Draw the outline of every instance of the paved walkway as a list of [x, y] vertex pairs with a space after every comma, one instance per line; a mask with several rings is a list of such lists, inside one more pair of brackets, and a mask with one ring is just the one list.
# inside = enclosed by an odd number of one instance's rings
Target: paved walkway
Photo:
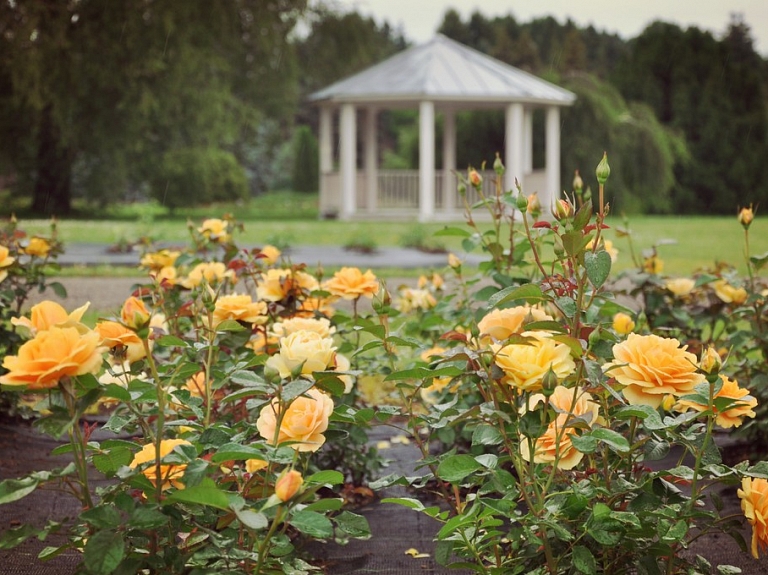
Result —
[[[447, 253], [427, 253], [415, 249], [395, 247], [378, 248], [373, 253], [362, 253], [358, 251], [348, 250], [338, 246], [315, 246], [294, 246], [285, 251], [283, 255], [295, 263], [305, 263], [310, 266], [320, 265], [327, 266], [351, 266], [363, 268], [438, 268], [447, 266]], [[104, 265], [127, 266], [138, 266], [140, 259], [140, 252], [115, 253], [110, 251], [108, 245], [92, 243], [67, 243], [63, 254], [58, 257], [58, 262], [63, 266], [79, 265], [83, 266]], [[483, 259], [477, 254], [458, 253], [460, 259], [476, 265]], [[254, 246], [241, 246], [248, 249]]]

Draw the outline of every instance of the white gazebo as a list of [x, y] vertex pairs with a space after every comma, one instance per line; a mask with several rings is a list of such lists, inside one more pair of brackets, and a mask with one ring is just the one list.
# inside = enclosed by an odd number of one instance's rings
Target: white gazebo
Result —
[[[421, 221], [460, 219], [464, 207], [456, 190], [455, 166], [456, 150], [456, 112], [464, 110], [505, 109], [505, 147], [502, 158], [506, 167], [504, 189], [512, 189], [516, 177], [527, 194], [537, 192], [542, 206], [550, 205], [560, 194], [560, 107], [572, 104], [576, 97], [573, 93], [442, 36], [438, 35], [428, 43], [410, 48], [370, 68], [312, 94], [310, 98], [320, 107], [319, 138], [320, 168], [320, 215], [351, 219], [363, 217], [417, 217]], [[379, 170], [377, 115], [381, 109], [417, 108], [419, 112], [419, 170]], [[534, 172], [532, 158], [533, 111], [536, 107], [545, 109], [545, 168]], [[435, 121], [437, 112], [443, 115], [443, 165], [438, 171], [435, 164]], [[358, 169], [358, 110], [364, 111], [361, 129], [362, 169]], [[335, 160], [334, 129], [338, 117], [338, 168]], [[485, 183], [489, 185], [492, 178], [486, 176]]]

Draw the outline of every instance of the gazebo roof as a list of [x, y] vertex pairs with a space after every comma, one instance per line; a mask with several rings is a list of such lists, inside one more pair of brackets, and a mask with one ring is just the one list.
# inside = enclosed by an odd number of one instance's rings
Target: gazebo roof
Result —
[[426, 100], [450, 102], [495, 103], [521, 102], [542, 104], [571, 105], [577, 97], [571, 92], [452, 40], [438, 33], [430, 42], [409, 48], [374, 66], [314, 93], [309, 98], [315, 102], [384, 103], [408, 103]]

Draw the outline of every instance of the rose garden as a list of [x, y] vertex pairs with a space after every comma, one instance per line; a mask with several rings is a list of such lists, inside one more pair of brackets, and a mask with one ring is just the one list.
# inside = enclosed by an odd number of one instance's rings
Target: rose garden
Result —
[[[24, 304], [34, 288], [55, 286], [51, 270], [64, 247], [54, 237], [27, 237], [20, 223], [9, 221], [0, 244], [0, 296], [3, 302], [2, 407], [14, 421], [63, 442], [54, 455], [66, 455], [68, 464], [0, 481], [0, 504], [14, 503], [41, 489], [62, 489], [80, 501], [81, 513], [67, 521], [5, 528], [0, 543], [4, 549], [55, 533], [65, 533], [65, 544], [43, 548], [39, 562], [75, 552], [81, 573], [309, 573], [321, 570], [302, 546], [309, 540], [344, 541], [371, 536], [358, 505], [389, 485], [404, 485], [409, 496], [383, 500], [439, 521], [434, 557], [440, 565], [494, 574], [740, 573], [740, 569], [711, 563], [689, 549], [695, 541], [712, 533], [726, 533], [756, 560], [768, 553], [768, 466], [758, 453], [721, 454], [723, 438], [746, 446], [766, 444], [768, 286], [759, 274], [767, 259], [748, 252], [753, 207], [744, 207], [734, 219], [734, 234], [744, 234], [745, 278], [726, 264], [685, 277], [667, 277], [655, 252], [638, 256], [630, 236], [626, 241], [635, 267], [620, 275], [610, 273], [617, 247], [603, 237], [610, 208], [603, 199], [610, 171], [605, 157], [595, 170], [599, 188], [593, 203], [579, 181], [549, 211], [521, 189], [502, 190], [503, 165], [496, 161], [496, 194], [483, 197], [480, 175], [472, 169], [460, 177], [460, 193], [474, 187], [481, 200], [465, 207], [467, 222], [439, 233], [459, 237], [484, 258], [477, 271], [450, 253], [443, 269], [421, 276], [417, 286], [390, 290], [369, 270], [347, 267], [327, 275], [284, 257], [277, 248], [240, 249], [236, 240], [238, 223], [230, 217], [195, 224], [188, 249], [148, 248], [140, 260], [146, 279], [127, 295], [119, 315], [86, 322], [88, 302]], [[421, 454], [416, 477], [386, 473], [384, 451], [368, 440], [368, 431], [382, 425], [406, 434]], [[742, 513], [725, 515], [718, 489], [731, 486]], [[480, 228], [475, 222], [481, 212], [490, 225]]]

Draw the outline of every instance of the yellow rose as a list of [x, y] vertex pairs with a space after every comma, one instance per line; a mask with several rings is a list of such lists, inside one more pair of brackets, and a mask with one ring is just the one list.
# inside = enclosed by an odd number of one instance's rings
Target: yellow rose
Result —
[[162, 249], [155, 252], [149, 252], [142, 257], [140, 261], [140, 265], [152, 271], [158, 271], [164, 268], [173, 266], [180, 255], [179, 251], [166, 249]]
[[47, 257], [51, 249], [50, 243], [45, 239], [38, 237], [32, 237], [24, 251], [28, 255], [43, 258]]
[[407, 313], [416, 310], [427, 310], [433, 308], [437, 303], [436, 299], [430, 291], [423, 289], [406, 288], [401, 289], [398, 297], [395, 303], [395, 307], [403, 313]]
[[504, 373], [502, 382], [525, 391], [537, 391], [541, 389], [543, 379], [551, 370], [560, 381], [575, 371], [575, 364], [570, 355], [570, 348], [565, 344], [556, 341], [546, 332], [529, 331], [520, 334], [530, 339], [529, 343], [511, 344], [503, 347], [497, 343], [490, 347], [494, 352], [494, 360], [496, 364]]
[[8, 273], [4, 268], [8, 267], [15, 262], [15, 258], [10, 256], [10, 250], [6, 246], [0, 245], [0, 282], [4, 280], [7, 277]]
[[121, 318], [123, 323], [128, 327], [134, 329], [140, 329], [144, 327], [149, 323], [151, 315], [143, 301], [135, 296], [130, 296], [124, 303], [121, 309]]
[[293, 372], [300, 369], [300, 374], [310, 376], [313, 372], [326, 370], [335, 365], [335, 349], [332, 339], [323, 337], [316, 332], [301, 330], [280, 339], [280, 346], [278, 354], [268, 358], [266, 365], [278, 372], [282, 378], [290, 378]]
[[[141, 466], [145, 466], [142, 472], [156, 487], [158, 481], [157, 468], [157, 455], [156, 446], [153, 442], [144, 446], [134, 457], [129, 467], [135, 469]], [[180, 481], [184, 474], [186, 468], [186, 464], [167, 464], [159, 466], [160, 476], [159, 478], [162, 482], [162, 489], [165, 490], [174, 487], [178, 489], [184, 489], [184, 484]], [[182, 439], [161, 440], [159, 454], [161, 460], [173, 452], [176, 447], [182, 445], [192, 445], [190, 442]]]
[[263, 301], [254, 302], [250, 295], [241, 295], [235, 294], [221, 296], [216, 300], [215, 307], [213, 314], [214, 325], [218, 325], [226, 320], [231, 320], [240, 321], [256, 325], [262, 325], [268, 321], [268, 305]]
[[131, 362], [139, 361], [146, 356], [144, 345], [136, 333], [128, 328], [117, 322], [109, 321], [103, 321], [96, 324], [95, 330], [99, 335], [101, 339], [101, 344], [109, 348], [114, 355], [121, 360], [125, 359]]
[[66, 310], [58, 303], [46, 300], [31, 307], [30, 314], [30, 318], [23, 317], [17, 318], [11, 318], [11, 323], [18, 327], [23, 327], [29, 330], [30, 334], [34, 335], [38, 332], [47, 330], [54, 326], [61, 327], [76, 327], [82, 331], [87, 330], [81, 323], [82, 317], [91, 303], [87, 303], [68, 314]]
[[667, 393], [678, 396], [692, 391], [694, 387], [705, 380], [704, 375], [696, 373], [698, 360], [695, 355], [686, 351], [686, 347], [679, 348], [680, 342], [673, 338], [664, 338], [654, 335], [640, 335], [632, 333], [628, 336], [627, 340], [613, 346], [614, 360], [602, 367], [620, 384], [624, 386], [623, 395], [631, 405], [647, 405], [658, 408]]
[[747, 299], [748, 295], [745, 289], [732, 286], [724, 280], [719, 280], [711, 283], [717, 297], [725, 303], [733, 303], [737, 305], [743, 304]]
[[227, 230], [229, 222], [218, 218], [212, 218], [204, 221], [197, 231], [209, 240], [221, 243], [227, 243], [231, 237]]
[[643, 266], [643, 271], [650, 274], [655, 274], [657, 275], [662, 273], [664, 268], [664, 262], [657, 255], [652, 255], [644, 259]]
[[300, 452], [313, 452], [318, 450], [325, 441], [324, 433], [328, 426], [329, 419], [334, 407], [333, 400], [322, 392], [312, 387], [305, 396], [300, 396], [290, 403], [284, 413], [279, 431], [276, 430], [280, 404], [277, 398], [262, 408], [256, 424], [260, 435], [269, 443], [278, 446], [290, 442], [290, 447]]
[[619, 312], [614, 315], [613, 320], [613, 328], [617, 333], [621, 335], [625, 335], [633, 331], [635, 327], [635, 323], [629, 315], [624, 313]]
[[751, 552], [754, 558], [759, 558], [759, 551], [768, 548], [768, 479], [744, 477], [742, 481], [742, 488], [737, 493], [741, 501], [741, 508], [752, 528]]
[[738, 216], [738, 220], [741, 225], [746, 229], [748, 229], [752, 222], [754, 218], [754, 213], [753, 206], [751, 205], [748, 207], [744, 207], [740, 209]]
[[673, 278], [665, 281], [665, 288], [672, 293], [675, 297], [682, 298], [690, 295], [695, 286], [695, 280], [690, 278]]
[[301, 330], [316, 332], [325, 338], [329, 338], [336, 332], [336, 328], [332, 326], [329, 319], [325, 318], [313, 318], [297, 316], [272, 324], [271, 333], [278, 337], [284, 337]]
[[[757, 400], [749, 395], [749, 391], [738, 386], [738, 382], [720, 374], [719, 376], [723, 383], [721, 389], [715, 394], [715, 398], [726, 398], [736, 400], [739, 402], [732, 407], [721, 412], [713, 404], [713, 410], [716, 417], [716, 424], [724, 428], [740, 427], [744, 417], [754, 418], [756, 414], [752, 409], [757, 406]], [[690, 400], [680, 399], [674, 408], [679, 411], [686, 411], [690, 409], [701, 412], [706, 410], [708, 406]]]
[[[351, 363], [349, 359], [342, 355], [337, 353], [335, 356], [335, 362], [334, 371], [345, 372], [351, 370]], [[339, 374], [338, 377], [344, 385], [344, 393], [349, 393], [352, 391], [354, 383], [354, 379], [351, 375], [345, 374]]]
[[494, 309], [483, 317], [478, 324], [481, 342], [487, 345], [494, 341], [499, 342], [504, 341], [514, 334], [522, 332], [525, 324], [536, 321], [552, 321], [552, 317], [540, 309], [527, 305], [503, 309]]
[[100, 345], [99, 334], [90, 330], [83, 334], [74, 327], [54, 327], [41, 331], [31, 340], [20, 346], [17, 356], [6, 356], [2, 366], [9, 371], [0, 378], [0, 383], [11, 386], [25, 386], [30, 390], [41, 390], [54, 388], [62, 378], [98, 372], [103, 362], [102, 354], [106, 349]]
[[204, 281], [210, 285], [215, 285], [223, 282], [228, 279], [234, 283], [236, 279], [234, 271], [226, 268], [225, 264], [220, 262], [203, 262], [194, 267], [190, 272], [185, 280], [179, 283], [185, 287], [190, 289], [198, 286]]
[[473, 187], [478, 188], [482, 185], [483, 178], [482, 177], [477, 170], [471, 168], [468, 172], [468, 181]]
[[261, 250], [258, 257], [267, 265], [273, 265], [277, 262], [281, 255], [281, 251], [276, 247], [272, 245], [265, 245]]
[[304, 272], [287, 269], [270, 269], [261, 274], [256, 287], [258, 299], [270, 302], [279, 302], [287, 298], [292, 295], [298, 297], [304, 296], [312, 291], [318, 289], [319, 285], [316, 279], [312, 276]]
[[448, 253], [448, 264], [452, 269], [457, 270], [461, 268], [462, 264], [462, 260], [453, 253]]
[[248, 473], [252, 474], [257, 472], [268, 467], [269, 463], [265, 460], [254, 458], [245, 460], [245, 468]]
[[292, 469], [281, 475], [276, 482], [275, 487], [275, 494], [279, 500], [284, 502], [289, 500], [299, 492], [303, 483], [303, 478], [300, 472]]
[[334, 296], [342, 298], [346, 300], [353, 300], [362, 297], [370, 299], [379, 291], [379, 281], [369, 268], [364, 274], [357, 267], [344, 267], [336, 272], [332, 278], [326, 281], [323, 287]]
[[177, 282], [178, 273], [176, 268], [172, 266], [166, 266], [150, 273], [150, 276], [158, 286], [165, 288], [173, 287]]

